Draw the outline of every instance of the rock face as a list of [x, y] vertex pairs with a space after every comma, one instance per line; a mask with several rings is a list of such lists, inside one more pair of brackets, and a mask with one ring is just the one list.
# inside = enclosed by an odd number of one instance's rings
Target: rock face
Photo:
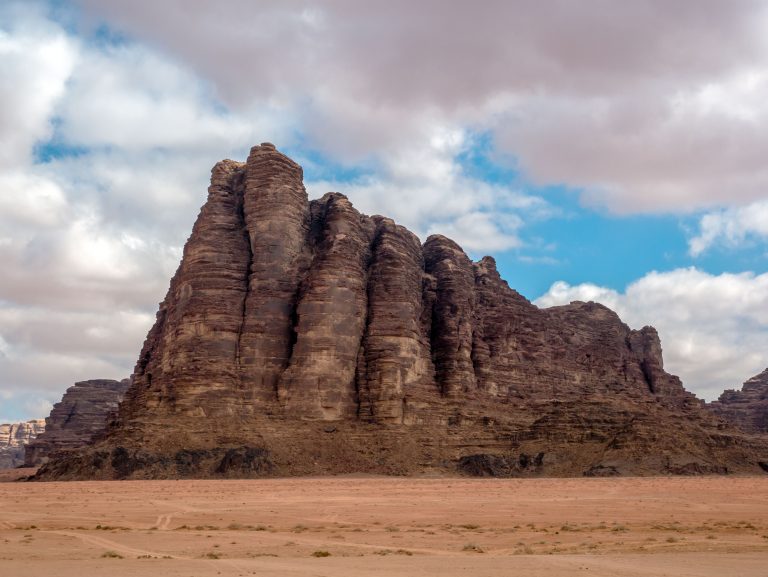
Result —
[[435, 234], [422, 244], [416, 236], [386, 217], [361, 215], [342, 194], [331, 193], [309, 202], [302, 181], [302, 169], [268, 143], [253, 148], [246, 164], [223, 160], [214, 167], [207, 199], [185, 248], [183, 258], [141, 351], [132, 385], [106, 438], [92, 449], [54, 461], [40, 472], [41, 478], [111, 478], [367, 472], [412, 474], [430, 471], [472, 474], [539, 475], [625, 474], [754, 471], [767, 456], [765, 443], [726, 428], [663, 368], [660, 339], [652, 327], [632, 331], [610, 310], [598, 304], [578, 302], [542, 311], [502, 281], [491, 256], [474, 263], [452, 240]]
[[68, 388], [60, 402], [55, 404], [50, 414], [45, 420], [45, 431], [27, 445], [23, 463], [29, 467], [37, 466], [46, 462], [55, 452], [77, 450], [88, 446], [99, 435], [105, 432], [109, 418], [115, 416], [118, 405], [130, 384], [130, 379], [120, 381], [110, 380], [92, 380], [79, 382]]
[[32, 420], [27, 422], [8, 424], [0, 424], [0, 469], [5, 469], [18, 467], [24, 463], [24, 455], [25, 447], [34, 439], [44, 431], [45, 427], [45, 420]]
[[763, 434], [768, 434], [768, 368], [761, 373], [751, 378], [744, 383], [740, 391], [732, 390], [725, 390], [717, 401], [709, 404], [710, 408], [717, 414], [742, 430], [750, 433]]

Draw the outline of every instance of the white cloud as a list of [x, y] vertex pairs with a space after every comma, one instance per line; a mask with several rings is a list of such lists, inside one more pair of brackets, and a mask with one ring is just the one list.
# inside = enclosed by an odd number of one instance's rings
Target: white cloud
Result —
[[433, 223], [426, 234], [442, 234], [454, 240], [466, 250], [475, 253], [479, 251], [502, 251], [522, 246], [522, 242], [517, 235], [517, 230], [523, 227], [523, 221], [519, 216], [506, 213], [470, 212], [457, 217], [452, 222], [444, 223]]
[[629, 285], [624, 293], [591, 284], [571, 285], [559, 281], [534, 303], [545, 308], [578, 300], [600, 302], [617, 311], [624, 321], [635, 329], [650, 324], [658, 328], [662, 341], [666, 369], [682, 378], [686, 388], [711, 401], [725, 388], [740, 388], [741, 383], [768, 366], [768, 274], [756, 275], [752, 273], [710, 275], [693, 267], [665, 272], [652, 272]]
[[[243, 156], [257, 131], [264, 129], [263, 118], [271, 117], [269, 131], [281, 121], [267, 109], [249, 119], [225, 112], [207, 96], [202, 82], [188, 71], [133, 44], [118, 48], [82, 43], [46, 17], [42, 4], [15, 2], [0, 7], [0, 144], [0, 270], [0, 391], [9, 398], [3, 413], [16, 412], [21, 419], [44, 416], [29, 412], [50, 406], [74, 381], [90, 378], [122, 378], [130, 374], [143, 340], [180, 257], [180, 250], [199, 207], [204, 201], [210, 167], [228, 152]], [[52, 161], [36, 161], [35, 146], [51, 138]], [[66, 154], [74, 146], [78, 154]]]
[[0, 172], [0, 212], [2, 219], [36, 227], [50, 227], [60, 223], [67, 215], [67, 201], [62, 189], [49, 179], [40, 176], [28, 170], [11, 170]]
[[768, 201], [759, 201], [744, 207], [733, 208], [705, 214], [700, 220], [698, 234], [689, 240], [689, 251], [692, 256], [696, 257], [718, 244], [733, 248], [739, 247], [752, 240], [768, 241]]
[[217, 104], [202, 81], [180, 65], [137, 44], [123, 44], [85, 51], [73, 73], [60, 113], [59, 136], [70, 144], [88, 147], [117, 147], [124, 153], [171, 148], [177, 154], [203, 150], [229, 151], [242, 148], [252, 141], [258, 132], [275, 134], [284, 131], [277, 121], [281, 116], [265, 105], [260, 111], [251, 110], [244, 119], [227, 111]]
[[53, 407], [53, 403], [46, 399], [37, 399], [28, 400], [24, 403], [24, 407], [29, 414], [40, 415], [44, 418], [48, 416]]
[[19, 413], [16, 419], [41, 418], [46, 416], [51, 404], [58, 401], [65, 390], [76, 381], [97, 378], [121, 379], [130, 375], [136, 360], [138, 348], [153, 320], [152, 313], [122, 309], [115, 311], [101, 310], [97, 303], [90, 311], [62, 311], [52, 307], [13, 305], [0, 306], [0, 398], [5, 397], [4, 412], [9, 412], [9, 404]]
[[367, 176], [351, 182], [308, 182], [307, 187], [311, 196], [318, 197], [329, 191], [341, 191], [347, 195], [362, 213], [386, 215], [408, 228], [425, 240], [428, 235], [439, 233], [450, 237], [476, 256], [481, 256], [488, 251], [500, 251], [520, 247], [523, 243], [518, 234], [524, 223], [523, 215], [529, 220], [547, 218], [556, 211], [545, 200], [502, 185], [494, 185], [466, 175], [456, 158], [476, 143], [457, 127], [430, 125], [431, 131], [425, 127], [419, 139], [401, 143], [381, 159], [375, 176]]
[[516, 155], [522, 168], [538, 183], [560, 182], [584, 190], [583, 199], [587, 204], [606, 207], [619, 213], [640, 212], [687, 212], [716, 205], [743, 204], [763, 198], [768, 187], [768, 172], [761, 151], [768, 149], [768, 75], [764, 75], [742, 90], [741, 80], [715, 78], [702, 84], [694, 83], [649, 93], [649, 88], [635, 92], [579, 98], [572, 98], [559, 93], [545, 93], [520, 103], [515, 111], [508, 111], [497, 132], [497, 141], [502, 149]]
[[719, 205], [744, 204], [763, 198], [768, 182], [763, 150], [768, 149], [768, 42], [768, 4], [763, 0], [683, 0], [671, 4], [662, 0], [642, 0], [620, 5], [604, 0], [582, 3], [559, 1], [545, 4], [532, 0], [484, 2], [483, 7], [427, 1], [414, 4], [403, 0], [369, 4], [332, 0], [323, 4], [231, 1], [224, 5], [197, 1], [79, 0], [85, 14], [96, 22], [103, 21], [185, 61], [209, 81], [223, 100], [236, 109], [256, 100], [278, 102], [301, 116], [301, 126], [310, 143], [343, 162], [395, 155], [397, 147], [415, 142], [429, 118], [453, 127], [482, 129], [494, 134], [498, 147], [517, 159], [519, 168], [538, 183], [563, 183], [584, 189], [584, 202], [622, 212], [691, 211]]
[[49, 136], [52, 130], [51, 118], [54, 107], [65, 91], [65, 84], [73, 69], [77, 56], [77, 44], [58, 27], [40, 16], [38, 7], [34, 4], [11, 3], [0, 7], [0, 82], [0, 169], [14, 169], [28, 163], [33, 145], [38, 141]]

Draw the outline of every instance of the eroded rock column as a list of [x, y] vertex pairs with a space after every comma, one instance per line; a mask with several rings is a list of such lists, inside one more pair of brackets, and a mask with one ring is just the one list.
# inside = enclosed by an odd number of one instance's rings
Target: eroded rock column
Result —
[[242, 314], [250, 257], [250, 251], [241, 215], [243, 164], [227, 160], [215, 164], [207, 201], [202, 208], [185, 248], [182, 261], [145, 343], [135, 371], [135, 384], [128, 397], [124, 411], [130, 414], [134, 407], [146, 406], [155, 411], [171, 411], [192, 415], [231, 414], [237, 406], [237, 372], [234, 362], [242, 321]]
[[373, 217], [378, 221], [368, 287], [368, 320], [363, 346], [359, 377], [360, 403], [360, 417], [383, 422], [404, 422], [410, 420], [408, 399], [423, 397], [435, 388], [432, 381], [434, 371], [429, 352], [428, 337], [421, 331], [423, 259], [420, 240], [409, 231], [386, 218]]
[[328, 193], [315, 207], [318, 212], [317, 225], [321, 228], [310, 273], [303, 285], [297, 309], [297, 338], [289, 368], [284, 374], [279, 386], [279, 397], [287, 413], [306, 419], [332, 420], [355, 416], [357, 412], [355, 388], [355, 376], [358, 353], [366, 321], [367, 297], [367, 266], [370, 259], [370, 245], [373, 229], [371, 221], [355, 210], [347, 198], [337, 193]]
[[431, 327], [431, 344], [437, 382], [443, 395], [453, 397], [475, 389], [475, 376], [472, 361], [474, 290], [474, 272], [472, 262], [458, 245], [449, 239], [440, 235], [433, 235], [428, 238], [423, 248], [426, 272], [434, 277], [436, 285]]
[[301, 167], [275, 149], [273, 145], [265, 143], [252, 148], [246, 166], [243, 214], [250, 244], [251, 265], [248, 280], [248, 292], [242, 313], [243, 322], [237, 349], [236, 361], [244, 393], [256, 404], [276, 400], [278, 382], [283, 371], [287, 368], [296, 338], [293, 327], [298, 288], [309, 261], [307, 241], [309, 226], [309, 209], [306, 191], [303, 185]]

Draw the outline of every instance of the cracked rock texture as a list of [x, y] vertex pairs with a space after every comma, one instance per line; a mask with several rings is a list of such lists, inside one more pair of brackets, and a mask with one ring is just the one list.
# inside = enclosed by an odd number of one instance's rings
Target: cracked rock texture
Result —
[[129, 378], [121, 381], [109, 380], [92, 380], [79, 382], [68, 388], [60, 402], [55, 404], [50, 414], [45, 420], [45, 430], [27, 445], [24, 460], [26, 466], [31, 467], [40, 465], [48, 461], [51, 456], [59, 451], [73, 451], [87, 447], [106, 429], [109, 419], [115, 417], [118, 405], [130, 384]]
[[14, 468], [23, 465], [25, 447], [33, 440], [45, 430], [45, 421], [41, 419], [18, 423], [6, 424], [0, 424], [0, 469]]
[[94, 449], [61, 459], [41, 471], [40, 478], [85, 478], [210, 476], [319, 474], [357, 472], [397, 474], [441, 473], [527, 475], [640, 474], [757, 471], [768, 455], [760, 440], [725, 426], [663, 368], [661, 344], [655, 328], [631, 329], [603, 305], [580, 302], [541, 310], [507, 285], [490, 256], [474, 263], [454, 241], [435, 234], [424, 241], [386, 217], [361, 215], [344, 195], [333, 192], [311, 202], [306, 196], [301, 167], [267, 143], [253, 147], [246, 163], [225, 160], [214, 166], [207, 199], [185, 247], [182, 260], [143, 347], [117, 420]]
[[715, 413], [746, 432], [768, 434], [768, 368], [761, 373], [747, 380], [739, 391], [730, 389], [723, 392], [717, 401], [710, 403], [709, 406]]

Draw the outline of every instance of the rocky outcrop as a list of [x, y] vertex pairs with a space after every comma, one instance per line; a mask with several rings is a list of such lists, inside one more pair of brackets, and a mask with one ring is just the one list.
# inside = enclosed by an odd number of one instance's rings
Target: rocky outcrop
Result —
[[267, 143], [253, 148], [246, 164], [223, 160], [214, 167], [207, 199], [185, 248], [183, 258], [142, 349], [131, 387], [107, 436], [92, 449], [57, 460], [40, 473], [41, 478], [99, 478], [199, 476], [368, 472], [407, 474], [431, 471], [505, 475], [653, 474], [716, 471], [755, 471], [768, 456], [761, 441], [727, 428], [686, 391], [678, 379], [664, 371], [659, 336], [651, 326], [634, 331], [603, 305], [579, 302], [541, 310], [502, 281], [491, 256], [474, 263], [452, 240], [435, 234], [424, 243], [388, 218], [360, 214], [344, 196], [334, 192], [309, 202], [302, 181], [302, 169]]
[[724, 391], [720, 396], [718, 400], [709, 404], [709, 408], [719, 416], [746, 432], [760, 434], [768, 434], [768, 368], [761, 373], [747, 380], [739, 391], [731, 389]]
[[18, 467], [24, 463], [24, 455], [25, 447], [33, 440], [45, 430], [45, 421], [41, 419], [18, 423], [6, 424], [0, 424], [0, 469], [6, 469]]
[[109, 418], [115, 417], [118, 405], [130, 384], [129, 378], [121, 381], [109, 380], [92, 380], [79, 382], [68, 388], [60, 402], [55, 404], [50, 414], [45, 420], [45, 431], [27, 445], [23, 461], [27, 467], [39, 466], [47, 461], [56, 452], [79, 450], [91, 444], [95, 437], [105, 432]]

